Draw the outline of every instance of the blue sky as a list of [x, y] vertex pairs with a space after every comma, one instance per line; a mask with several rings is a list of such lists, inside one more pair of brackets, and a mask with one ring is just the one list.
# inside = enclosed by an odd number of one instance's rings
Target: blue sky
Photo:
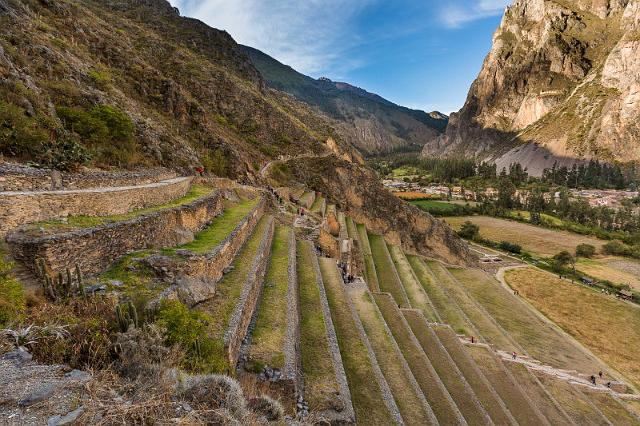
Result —
[[339, 81], [345, 81], [380, 95], [401, 105], [429, 111], [438, 110], [447, 113], [458, 110], [464, 103], [470, 85], [479, 72], [483, 60], [490, 48], [493, 33], [499, 24], [504, 9], [511, 0], [169, 0], [186, 16], [197, 18], [214, 27], [226, 30], [240, 43], [257, 48], [302, 72], [315, 78], [323, 76]]

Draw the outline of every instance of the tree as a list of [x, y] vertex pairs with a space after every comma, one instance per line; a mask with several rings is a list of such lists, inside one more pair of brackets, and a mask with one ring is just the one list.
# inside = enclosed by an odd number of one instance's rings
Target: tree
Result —
[[575, 258], [567, 251], [562, 251], [554, 256], [553, 258], [555, 269], [560, 271], [566, 268], [570, 264], [575, 272]]
[[479, 226], [467, 220], [462, 226], [459, 232], [458, 231], [459, 236], [465, 239], [472, 240], [476, 239], [479, 235]]
[[576, 257], [590, 258], [594, 256], [596, 252], [596, 248], [592, 245], [588, 244], [581, 244], [576, 247]]

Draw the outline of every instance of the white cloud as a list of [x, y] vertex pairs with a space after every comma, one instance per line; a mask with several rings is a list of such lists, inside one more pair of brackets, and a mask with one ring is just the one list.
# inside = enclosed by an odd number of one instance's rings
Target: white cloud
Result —
[[469, 1], [451, 0], [443, 3], [441, 11], [441, 20], [444, 25], [450, 28], [458, 28], [466, 23], [492, 16], [500, 15], [511, 2], [511, 0], [473, 0]]
[[200, 0], [171, 0], [172, 4], [180, 9], [182, 14], [197, 18], [216, 28], [227, 30], [237, 42], [257, 48], [271, 55], [280, 61], [304, 73], [316, 75], [331, 68], [332, 75], [343, 73], [360, 65], [358, 58], [349, 58], [343, 61], [346, 52], [361, 42], [351, 29], [354, 19], [365, 7], [377, 0]]

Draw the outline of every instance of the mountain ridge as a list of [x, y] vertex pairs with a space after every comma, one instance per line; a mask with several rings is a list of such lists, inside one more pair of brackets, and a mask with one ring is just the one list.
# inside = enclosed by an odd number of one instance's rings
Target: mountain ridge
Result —
[[267, 85], [274, 89], [288, 93], [337, 121], [342, 136], [350, 141], [366, 154], [388, 153], [398, 149], [410, 147], [418, 148], [432, 140], [444, 131], [448, 117], [438, 112], [429, 113], [400, 106], [376, 94], [344, 82], [335, 82], [325, 77], [314, 79], [301, 73], [259, 50], [248, 46], [242, 46], [264, 78]]

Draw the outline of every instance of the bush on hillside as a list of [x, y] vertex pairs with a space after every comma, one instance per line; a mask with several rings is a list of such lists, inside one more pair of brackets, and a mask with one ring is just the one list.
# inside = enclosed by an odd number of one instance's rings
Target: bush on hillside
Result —
[[181, 302], [165, 300], [161, 303], [158, 315], [158, 324], [166, 330], [166, 343], [170, 346], [177, 345], [185, 351], [185, 356], [182, 361], [183, 366], [190, 370], [202, 372], [224, 372], [228, 370], [228, 364], [225, 354], [223, 342], [212, 339], [207, 334], [207, 325], [211, 320], [205, 313], [190, 309]]
[[576, 257], [590, 258], [594, 256], [596, 253], [596, 249], [593, 245], [587, 244], [581, 244], [576, 247]]
[[5, 262], [3, 253], [0, 249], [0, 327], [3, 327], [15, 320], [23, 313], [26, 305], [25, 297], [22, 285], [12, 274], [12, 264]]
[[522, 252], [522, 248], [520, 245], [513, 243], [505, 241], [501, 241], [498, 246], [499, 249], [515, 254], [521, 254]]
[[458, 233], [460, 237], [470, 240], [474, 240], [479, 236], [480, 230], [479, 226], [467, 220], [462, 226]]

